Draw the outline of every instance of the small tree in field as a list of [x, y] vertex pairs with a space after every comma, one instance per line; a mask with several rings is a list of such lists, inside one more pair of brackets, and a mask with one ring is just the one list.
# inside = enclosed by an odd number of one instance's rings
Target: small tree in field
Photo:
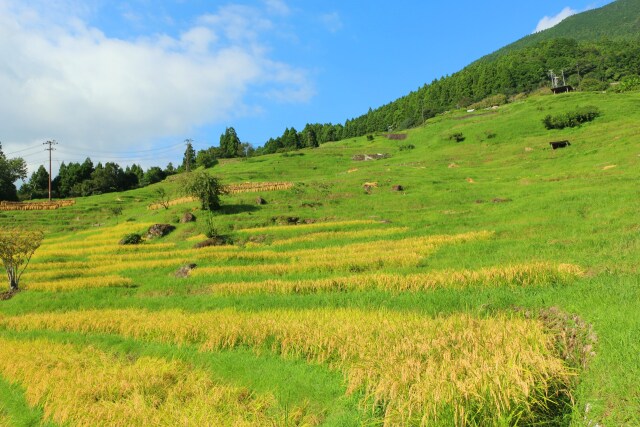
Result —
[[27, 267], [32, 256], [41, 243], [44, 236], [41, 231], [36, 231], [19, 228], [0, 228], [0, 256], [7, 274], [11, 291], [15, 291], [19, 290], [19, 281], [22, 274]]
[[212, 211], [216, 210], [220, 208], [220, 203], [219, 196], [224, 192], [222, 187], [216, 178], [203, 171], [196, 171], [194, 172], [186, 173], [182, 179], [182, 189], [185, 195], [194, 197], [200, 200], [202, 209]]

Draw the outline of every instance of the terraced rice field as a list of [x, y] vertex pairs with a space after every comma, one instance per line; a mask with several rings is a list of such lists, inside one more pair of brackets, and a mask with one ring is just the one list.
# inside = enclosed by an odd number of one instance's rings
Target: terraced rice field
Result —
[[[140, 342], [194, 347], [198, 352], [215, 352], [247, 348], [258, 354], [271, 352], [285, 359], [300, 359], [339, 373], [344, 380], [344, 397], [356, 396], [361, 417], [388, 425], [404, 425], [454, 422], [461, 426], [480, 420], [498, 423], [506, 419], [537, 420], [543, 412], [552, 412], [568, 396], [575, 371], [554, 352], [555, 338], [540, 320], [502, 313], [484, 318], [460, 314], [433, 317], [392, 311], [327, 308], [249, 312], [227, 309], [199, 312], [124, 308], [45, 312], [11, 316], [0, 315], [0, 329], [4, 331], [0, 371], [6, 380], [23, 385], [29, 405], [42, 406], [46, 418], [55, 422], [81, 425], [129, 423], [143, 425], [149, 420], [161, 424], [200, 424], [212, 419], [224, 420], [223, 425], [275, 425], [283, 414], [273, 395], [257, 395], [246, 389], [215, 383], [204, 371], [191, 369], [184, 362], [148, 357], [125, 358], [97, 348], [62, 342], [54, 333], [90, 336], [111, 335]], [[48, 239], [43, 243], [24, 278], [25, 289], [36, 292], [56, 293], [106, 287], [139, 288], [140, 298], [177, 291], [172, 285], [163, 290], [138, 282], [140, 271], [160, 270], [165, 276], [189, 262], [197, 264], [189, 278], [180, 279], [193, 295], [297, 294], [375, 290], [386, 292], [418, 292], [436, 288], [544, 286], [570, 282], [584, 274], [579, 266], [544, 262], [470, 270], [450, 270], [410, 273], [442, 247], [494, 239], [493, 233], [484, 231], [450, 235], [406, 236], [408, 229], [369, 221], [342, 221], [295, 226], [296, 237], [289, 236], [293, 227], [277, 226], [239, 230], [237, 234], [272, 233], [270, 243], [195, 249], [188, 246], [205, 236], [194, 236], [181, 242], [148, 241], [140, 245], [118, 245], [120, 236], [150, 227], [151, 223], [129, 223]], [[324, 420], [324, 413], [305, 410], [301, 404], [289, 410], [298, 425], [320, 425]], [[54, 367], [46, 377], [38, 376], [38, 372]], [[10, 355], [16, 355], [21, 363], [12, 363]]]

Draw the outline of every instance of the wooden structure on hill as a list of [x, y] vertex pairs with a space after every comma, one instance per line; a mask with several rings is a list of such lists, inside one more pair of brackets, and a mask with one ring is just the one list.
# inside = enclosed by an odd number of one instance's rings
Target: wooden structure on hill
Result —
[[568, 85], [563, 85], [565, 86], [553, 87], [552, 87], [551, 91], [555, 94], [570, 92], [574, 91], [574, 89], [572, 86]]
[[[563, 70], [561, 73], [561, 76], [556, 75], [553, 70], [549, 70], [549, 75], [551, 79], [552, 86], [551, 89], [554, 94], [571, 92], [575, 89], [571, 86], [566, 84]], [[562, 78], [562, 82], [560, 81]]]

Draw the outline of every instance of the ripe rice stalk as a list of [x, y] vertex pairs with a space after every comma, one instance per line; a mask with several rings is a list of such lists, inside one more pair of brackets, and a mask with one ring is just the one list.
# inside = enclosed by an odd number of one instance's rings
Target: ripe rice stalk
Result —
[[216, 425], [229, 426], [274, 426], [277, 420], [272, 416], [276, 401], [272, 395], [257, 395], [246, 389], [215, 382], [206, 372], [183, 362], [143, 356], [135, 359], [119, 357], [100, 351], [90, 346], [82, 348], [68, 344], [61, 344], [40, 339], [25, 341], [0, 338], [0, 374], [9, 381], [19, 383], [24, 387], [28, 403], [33, 406], [42, 405], [45, 418], [61, 425], [92, 426], [199, 425], [210, 425], [212, 420], [216, 420]]
[[99, 262], [79, 261], [71, 261], [49, 262], [38, 261], [30, 264], [28, 269], [25, 273], [25, 277], [30, 274], [34, 272], [40, 272], [57, 271], [65, 269], [74, 270], [79, 270], [92, 268], [101, 266], [103, 264]]
[[466, 425], [479, 410], [484, 424], [491, 425], [516, 414], [524, 425], [536, 421], [536, 404], [550, 400], [558, 393], [565, 393], [573, 373], [553, 352], [554, 340], [540, 321], [505, 315], [480, 319], [464, 314], [455, 314], [445, 317], [429, 318], [413, 313], [343, 309], [239, 311], [228, 309], [195, 314], [176, 310], [154, 311], [129, 309], [125, 310], [99, 310], [30, 314], [12, 317], [0, 315], [0, 325], [13, 330], [36, 330], [43, 329], [84, 333], [109, 333], [145, 341], [199, 345], [204, 352], [247, 346], [259, 351], [271, 350], [285, 357], [302, 358], [311, 363], [321, 363], [344, 373], [349, 392], [364, 390], [363, 404], [373, 412], [382, 406], [385, 425], [406, 425], [431, 424], [441, 421], [444, 413], [451, 413], [453, 425]]
[[64, 291], [82, 289], [108, 287], [130, 287], [134, 286], [133, 281], [129, 278], [116, 275], [103, 275], [94, 277], [88, 276], [62, 279], [49, 281], [35, 282], [25, 282], [25, 288], [30, 290], [45, 291]]
[[533, 263], [516, 265], [505, 267], [495, 267], [476, 270], [454, 270], [434, 271], [429, 273], [404, 275], [394, 274], [373, 274], [303, 280], [282, 280], [272, 279], [256, 282], [234, 282], [211, 285], [209, 289], [212, 293], [233, 294], [272, 293], [304, 293], [357, 291], [374, 289], [393, 292], [422, 291], [439, 288], [460, 288], [474, 286], [512, 286], [517, 287], [546, 286], [558, 283], [565, 283], [573, 279], [584, 275], [584, 271], [578, 266], [570, 264]]
[[66, 256], [71, 257], [75, 256], [79, 257], [104, 254], [133, 253], [143, 253], [147, 251], [157, 250], [161, 249], [165, 250], [170, 249], [175, 247], [175, 243], [155, 243], [151, 244], [131, 245], [120, 245], [116, 244], [110, 245], [92, 245], [81, 248], [60, 248], [53, 246], [41, 248], [34, 254], [34, 262], [39, 258], [55, 256], [59, 257]]

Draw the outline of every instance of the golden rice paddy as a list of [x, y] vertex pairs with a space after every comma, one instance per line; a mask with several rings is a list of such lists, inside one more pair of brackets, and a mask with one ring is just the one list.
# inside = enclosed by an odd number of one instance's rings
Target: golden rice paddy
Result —
[[[464, 424], [470, 411], [485, 411], [493, 422], [516, 410], [533, 409], [529, 402], [543, 402], [547, 396], [566, 386], [573, 374], [562, 361], [553, 355], [553, 338], [539, 321], [501, 315], [483, 320], [463, 314], [437, 318], [386, 311], [337, 310], [331, 309], [307, 310], [274, 310], [251, 313], [229, 309], [196, 314], [175, 310], [159, 311], [129, 310], [96, 310], [0, 317], [0, 326], [15, 330], [50, 330], [83, 333], [108, 333], [144, 341], [156, 341], [175, 344], [197, 344], [203, 352], [247, 346], [259, 351], [273, 351], [287, 358], [303, 358], [310, 362], [326, 364], [329, 368], [343, 372], [350, 393], [361, 389], [364, 394], [362, 404], [371, 411], [382, 406], [385, 425], [427, 424], [437, 420], [442, 411], [452, 411], [457, 424]], [[533, 413], [521, 413], [522, 421], [532, 417]]]
[[399, 292], [410, 291], [423, 291], [439, 288], [460, 288], [470, 286], [542, 286], [557, 283], [565, 283], [573, 278], [582, 276], [584, 273], [580, 267], [569, 264], [554, 265], [549, 263], [535, 263], [501, 267], [488, 268], [475, 271], [471, 270], [456, 270], [434, 271], [428, 273], [403, 275], [395, 274], [381, 274], [357, 275], [320, 279], [298, 280], [268, 280], [256, 282], [244, 281], [240, 282], [220, 283], [213, 285], [209, 288], [211, 292], [229, 294], [270, 293], [300, 293], [342, 291], [357, 291], [375, 289], [385, 291]]
[[0, 372], [5, 379], [20, 384], [24, 387], [27, 401], [32, 406], [42, 405], [45, 417], [61, 425], [88, 426], [210, 425], [213, 419], [216, 425], [229, 426], [272, 426], [277, 421], [269, 416], [269, 410], [275, 404], [272, 396], [257, 396], [249, 390], [215, 383], [204, 370], [195, 369], [183, 362], [144, 357], [133, 359], [114, 356], [90, 347], [79, 347], [42, 340], [25, 341], [0, 338]]
[[[256, 352], [273, 352], [287, 359], [301, 359], [340, 372], [344, 377], [347, 394], [357, 393], [366, 414], [388, 426], [433, 424], [445, 414], [458, 425], [465, 425], [479, 414], [491, 425], [515, 415], [524, 423], [536, 420], [536, 412], [560, 391], [565, 392], [574, 373], [554, 353], [554, 338], [539, 321], [505, 314], [479, 319], [463, 313], [434, 318], [412, 313], [349, 309], [286, 310], [276, 309], [253, 312], [225, 309], [194, 313], [178, 310], [110, 309], [0, 316], [0, 329], [23, 331], [47, 330], [81, 334], [112, 334], [140, 341], [195, 346], [205, 353], [247, 347]], [[138, 270], [160, 269], [168, 276], [184, 264], [198, 263], [191, 275], [198, 293], [221, 294], [344, 292], [374, 290], [386, 292], [422, 292], [434, 289], [479, 286], [527, 287], [565, 284], [585, 273], [577, 265], [533, 262], [471, 270], [458, 269], [418, 272], [422, 262], [444, 246], [486, 241], [495, 237], [488, 231], [397, 238], [410, 230], [365, 220], [245, 229], [238, 233], [269, 232], [271, 243], [254, 246], [229, 246], [194, 249], [174, 239], [124, 247], [117, 243], [124, 234], [141, 231], [153, 224], [128, 224], [45, 240], [24, 276], [23, 285], [28, 290], [63, 292], [102, 287], [134, 287]], [[46, 417], [61, 424], [84, 425], [207, 425], [215, 418], [217, 425], [274, 425], [272, 396], [254, 396], [250, 391], [213, 383], [206, 373], [180, 362], [149, 358], [126, 360], [97, 350], [41, 340], [0, 339], [0, 372], [6, 380], [24, 385], [30, 405], [42, 405]], [[322, 278], [286, 278], [299, 273], [319, 274]], [[316, 425], [320, 419], [302, 417], [299, 425]], [[42, 369], [50, 369], [51, 375], [41, 375]], [[226, 274], [238, 279], [224, 282]], [[378, 272], [392, 268], [399, 273]]]

